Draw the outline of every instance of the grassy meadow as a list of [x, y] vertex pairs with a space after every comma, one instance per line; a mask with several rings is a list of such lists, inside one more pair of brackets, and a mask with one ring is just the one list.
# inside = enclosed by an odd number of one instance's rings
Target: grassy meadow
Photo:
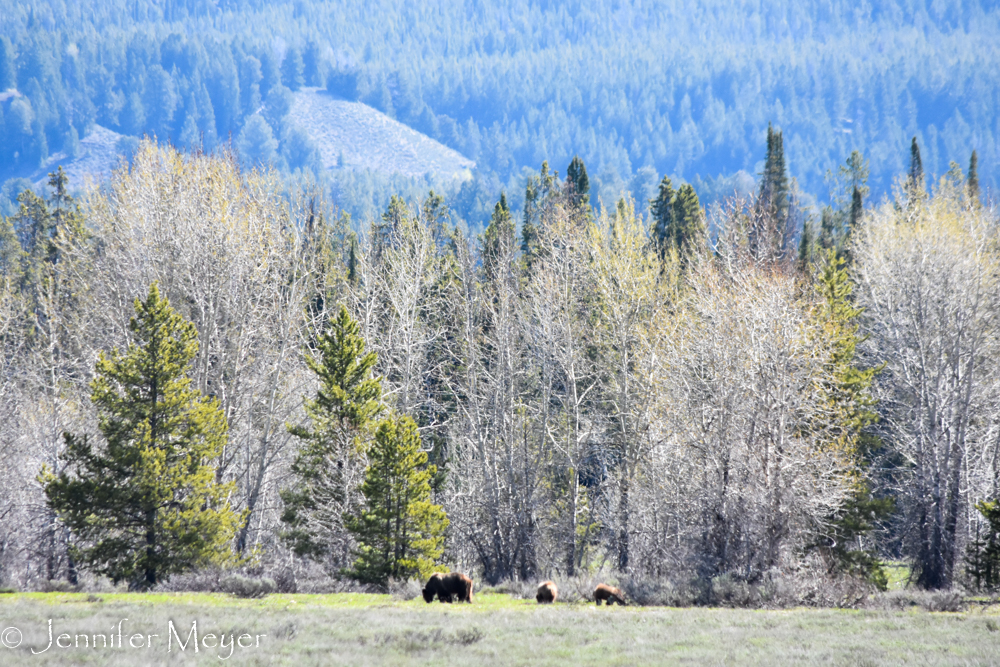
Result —
[[[223, 594], [180, 593], [160, 594], [13, 593], [0, 596], [0, 665], [172, 665], [176, 664], [307, 665], [615, 665], [664, 664], [729, 665], [1000, 665], [1000, 607], [975, 604], [962, 613], [818, 609], [762, 610], [707, 608], [600, 607], [580, 603], [543, 606], [503, 594], [476, 594], [473, 605], [401, 601], [386, 595], [342, 594], [320, 595], [273, 595], [257, 600], [242, 600]], [[196, 654], [191, 630], [196, 625], [200, 647]], [[49, 618], [54, 642], [49, 646]]]

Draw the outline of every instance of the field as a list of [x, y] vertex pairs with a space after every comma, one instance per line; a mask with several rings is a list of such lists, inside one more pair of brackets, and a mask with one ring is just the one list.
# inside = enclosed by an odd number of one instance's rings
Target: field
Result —
[[[219, 664], [220, 659], [242, 665], [475, 665], [628, 665], [651, 664], [739, 665], [1000, 665], [1000, 609], [976, 607], [963, 613], [861, 611], [825, 609], [763, 610], [594, 607], [580, 603], [545, 606], [499, 594], [479, 594], [472, 605], [425, 604], [422, 599], [401, 602], [388, 596], [353, 594], [319, 595], [273, 595], [261, 600], [242, 600], [219, 594], [99, 594], [28, 593], [0, 595], [0, 665], [128, 665]], [[199, 651], [195, 653], [193, 632], [197, 632]], [[53, 640], [49, 646], [49, 619]]]

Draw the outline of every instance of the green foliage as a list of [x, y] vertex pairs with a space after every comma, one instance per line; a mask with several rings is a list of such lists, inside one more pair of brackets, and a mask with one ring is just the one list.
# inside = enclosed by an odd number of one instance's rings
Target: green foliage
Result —
[[311, 426], [289, 426], [288, 431], [299, 440], [300, 446], [292, 466], [295, 485], [280, 492], [285, 507], [281, 518], [287, 528], [282, 537], [297, 554], [321, 560], [330, 555], [334, 542], [342, 533], [342, 515], [348, 502], [347, 474], [371, 431], [373, 422], [382, 410], [380, 379], [371, 377], [378, 356], [373, 352], [366, 352], [358, 323], [351, 318], [343, 305], [317, 343], [318, 357], [306, 356], [308, 367], [318, 376], [320, 385], [315, 398], [305, 401], [305, 410]]
[[[877, 402], [871, 392], [874, 379], [885, 365], [860, 369], [856, 364], [856, 349], [859, 342], [857, 318], [863, 311], [854, 305], [852, 298], [852, 286], [844, 258], [838, 257], [835, 248], [825, 250], [817, 287], [822, 301], [817, 314], [825, 329], [825, 336], [832, 349], [828, 377], [823, 384], [830, 406], [830, 421], [822, 425], [831, 441], [831, 448], [841, 456], [849, 466], [857, 466], [863, 473], [871, 454], [880, 444], [878, 438], [866, 430], [879, 419], [874, 409]], [[892, 498], [873, 498], [867, 478], [860, 476], [855, 479], [852, 495], [844, 505], [830, 520], [825, 539], [817, 544], [830, 560], [832, 569], [863, 577], [883, 591], [888, 580], [875, 552], [862, 546], [862, 540], [894, 509]]]
[[98, 411], [98, 427], [107, 445], [95, 446], [88, 435], [65, 434], [64, 470], [57, 475], [45, 467], [41, 475], [50, 507], [61, 517], [77, 539], [76, 558], [95, 572], [139, 590], [151, 587], [175, 574], [204, 565], [227, 562], [240, 516], [228, 506], [235, 485], [218, 481], [213, 463], [220, 457], [227, 442], [227, 423], [217, 400], [203, 398], [187, 376], [198, 348], [196, 329], [170, 306], [154, 282], [145, 301], [135, 300], [136, 315], [128, 323], [132, 338], [124, 354], [116, 349], [99, 357], [90, 396]]
[[980, 521], [976, 521], [976, 537], [967, 545], [965, 555], [966, 573], [976, 590], [992, 590], [1000, 586], [1000, 500], [981, 500], [975, 507], [986, 521], [986, 528], [984, 533]]
[[975, 205], [979, 206], [980, 198], [980, 190], [978, 174], [978, 159], [977, 152], [973, 149], [970, 159], [970, 163], [967, 178], [967, 192], [969, 200]]
[[690, 253], [704, 241], [705, 237], [704, 219], [698, 197], [692, 185], [684, 184], [675, 192], [669, 177], [665, 176], [659, 184], [657, 197], [650, 200], [650, 209], [652, 217], [653, 237], [662, 258], [673, 248], [683, 257]]
[[432, 504], [430, 480], [436, 472], [436, 466], [427, 464], [427, 454], [421, 450], [421, 439], [414, 421], [410, 417], [394, 415], [380, 422], [368, 454], [370, 461], [362, 488], [366, 503], [362, 512], [346, 517], [347, 525], [359, 543], [356, 562], [348, 574], [360, 581], [385, 586], [390, 579], [403, 579], [428, 575], [443, 552], [444, 533], [449, 523], [442, 506]]
[[584, 162], [579, 156], [574, 156], [567, 169], [567, 177], [566, 181], [569, 193], [571, 203], [575, 206], [586, 206], [589, 202], [590, 183]]
[[504, 251], [505, 245], [511, 252], [515, 230], [514, 224], [505, 194], [501, 193], [500, 199], [495, 206], [490, 222], [483, 235], [482, 252], [484, 272], [488, 281], [494, 281], [504, 268], [499, 265]]
[[779, 131], [775, 132], [769, 122], [767, 133], [767, 146], [764, 169], [761, 175], [760, 200], [765, 213], [777, 221], [779, 230], [784, 229], [789, 213], [789, 200], [790, 192], [783, 148], [783, 133]]

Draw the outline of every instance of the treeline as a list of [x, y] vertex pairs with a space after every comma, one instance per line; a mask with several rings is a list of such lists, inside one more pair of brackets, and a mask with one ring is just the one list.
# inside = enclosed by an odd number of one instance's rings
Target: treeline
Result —
[[[782, 134], [769, 129], [764, 174], [750, 198], [729, 200], [710, 226], [692, 188], [661, 180], [647, 220], [628, 197], [597, 214], [584, 161], [574, 158], [563, 177], [546, 165], [528, 182], [520, 212], [501, 197], [481, 237], [469, 238], [451, 221], [446, 200], [433, 193], [417, 203], [395, 198], [359, 236], [314, 197], [278, 198], [268, 172], [242, 172], [228, 154], [187, 154], [144, 142], [131, 165], [79, 204], [67, 196], [64, 177], [54, 174], [50, 200], [22, 194], [20, 212], [0, 226], [2, 389], [0, 396], [0, 476], [0, 576], [21, 587], [73, 577], [95, 552], [119, 557], [131, 547], [101, 550], [96, 504], [89, 519], [51, 479], [86, 479], [99, 455], [113, 459], [136, 448], [155, 463], [160, 447], [142, 444], [149, 414], [173, 415], [183, 402], [168, 401], [148, 414], [137, 377], [153, 367], [127, 361], [153, 345], [142, 314], [166, 299], [190, 333], [171, 371], [177, 391], [196, 392], [226, 428], [178, 417], [169, 422], [200, 444], [201, 493], [216, 500], [183, 503], [183, 512], [218, 511], [175, 572], [222, 559], [276, 572], [316, 562], [329, 574], [383, 583], [444, 563], [492, 582], [605, 570], [662, 582], [725, 581], [770, 587], [792, 583], [803, 601], [841, 603], [840, 585], [884, 586], [881, 558], [906, 559], [925, 588], [997, 585], [997, 398], [997, 214], [980, 195], [975, 161], [928, 185], [916, 141], [894, 199], [874, 207], [864, 203], [866, 165], [856, 154], [843, 166], [841, 205], [806, 233], [785, 163]], [[188, 484], [180, 474], [153, 476], [140, 465], [139, 490]], [[176, 517], [162, 526], [189, 529], [199, 522]], [[124, 581], [162, 581], [136, 569]], [[161, 451], [184, 453], [183, 437]], [[150, 511], [174, 512], [170, 501]]]
[[[548, 159], [564, 165], [577, 153], [591, 166], [595, 200], [614, 202], [624, 189], [640, 201], [654, 196], [658, 173], [693, 182], [700, 174], [710, 201], [731, 195], [733, 182], [715, 182], [719, 175], [758, 174], [766, 122], [773, 121], [785, 130], [787, 154], [802, 189], [825, 202], [829, 187], [824, 177], [853, 149], [871, 159], [870, 186], [877, 195], [890, 192], [893, 176], [906, 169], [905, 146], [918, 135], [929, 172], [944, 173], [949, 157], [979, 150], [985, 187], [993, 187], [998, 155], [994, 113], [998, 100], [994, 39], [999, 27], [996, 9], [975, 0], [951, 3], [877, 1], [860, 9], [852, 2], [696, 3], [515, 3], [498, 12], [486, 4], [443, 2], [425, 9], [391, 3], [257, 2], [161, 2], [150, 0], [98, 0], [25, 4], [9, 0], [0, 4], [9, 65], [0, 66], [0, 88], [14, 80], [23, 97], [15, 110], [3, 106], [8, 129], [1, 163], [10, 168], [14, 156], [33, 165], [47, 152], [68, 149], [93, 121], [135, 137], [148, 133], [183, 147], [233, 139], [245, 156], [292, 168], [315, 166], [307, 138], [282, 124], [284, 89], [323, 84], [336, 94], [363, 101], [462, 152], [480, 165], [477, 176], [451, 203], [462, 219], [477, 220], [505, 188], [519, 206], [525, 169]], [[337, 193], [345, 197], [364, 196], [347, 187]]]

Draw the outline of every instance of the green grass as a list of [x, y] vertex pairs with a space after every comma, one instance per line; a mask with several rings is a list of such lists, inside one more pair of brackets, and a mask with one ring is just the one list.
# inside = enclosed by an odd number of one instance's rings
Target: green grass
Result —
[[[273, 595], [260, 600], [239, 600], [226, 595], [186, 593], [126, 594], [28, 593], [0, 596], [0, 628], [18, 627], [23, 643], [15, 649], [0, 647], [0, 665], [125, 665], [220, 664], [218, 648], [180, 651], [173, 637], [168, 651], [169, 621], [184, 641], [196, 620], [200, 635], [249, 636], [224, 664], [257, 665], [476, 665], [627, 665], [650, 664], [735, 665], [1000, 665], [1000, 607], [975, 607], [964, 613], [893, 612], [820, 609], [760, 610], [602, 607], [580, 604], [541, 605], [499, 594], [476, 594], [474, 604], [426, 604], [420, 599], [402, 602], [388, 596], [353, 594], [321, 595]], [[47, 619], [52, 619], [54, 634], [87, 635], [110, 633], [117, 643], [117, 625], [123, 618], [123, 648], [51, 648], [43, 654], [31, 655], [47, 645]], [[151, 648], [129, 648], [129, 636], [156, 634]]]

